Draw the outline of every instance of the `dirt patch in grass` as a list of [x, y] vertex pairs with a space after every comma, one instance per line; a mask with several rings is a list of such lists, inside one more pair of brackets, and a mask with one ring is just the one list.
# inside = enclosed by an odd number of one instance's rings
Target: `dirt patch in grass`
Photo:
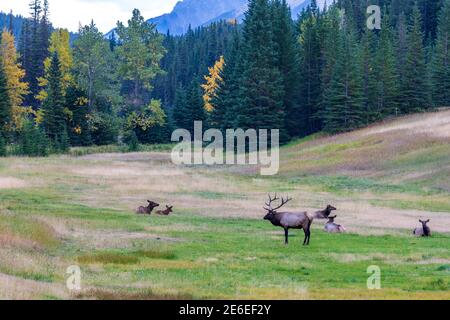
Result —
[[40, 299], [44, 299], [49, 296], [65, 299], [68, 298], [68, 292], [62, 284], [51, 283], [32, 280], [28, 280], [0, 273], [0, 300], [21, 300]]
[[0, 177], [0, 190], [3, 189], [14, 189], [25, 188], [29, 185], [23, 180], [12, 177]]

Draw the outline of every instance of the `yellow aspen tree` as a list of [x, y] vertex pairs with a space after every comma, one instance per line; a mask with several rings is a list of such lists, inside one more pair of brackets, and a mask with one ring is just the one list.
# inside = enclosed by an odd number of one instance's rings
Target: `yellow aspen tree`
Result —
[[27, 113], [31, 112], [31, 108], [27, 108], [22, 106], [24, 98], [28, 93], [28, 84], [22, 80], [25, 76], [25, 70], [23, 70], [20, 63], [18, 62], [19, 58], [15, 45], [15, 37], [6, 29], [1, 33], [0, 50], [0, 55], [2, 59], [7, 80], [7, 86], [12, 106], [12, 121], [13, 129], [21, 129], [24, 117]]
[[74, 83], [74, 78], [71, 72], [73, 65], [73, 57], [72, 50], [70, 46], [70, 35], [67, 29], [58, 29], [52, 33], [50, 39], [49, 52], [49, 56], [44, 62], [45, 73], [44, 77], [39, 79], [39, 84], [42, 89], [36, 97], [41, 101], [45, 100], [47, 96], [45, 89], [48, 83], [47, 76], [50, 68], [51, 62], [51, 58], [56, 51], [60, 62], [60, 69], [62, 76], [62, 81], [61, 86], [65, 94], [68, 87]]
[[211, 103], [212, 99], [215, 97], [215, 93], [218, 88], [223, 81], [221, 74], [223, 71], [225, 64], [225, 60], [223, 56], [221, 56], [218, 61], [216, 61], [214, 66], [209, 68], [209, 75], [205, 76], [206, 83], [201, 86], [203, 88], [204, 92], [203, 98], [204, 102], [204, 107], [207, 112], [213, 112], [214, 107]]

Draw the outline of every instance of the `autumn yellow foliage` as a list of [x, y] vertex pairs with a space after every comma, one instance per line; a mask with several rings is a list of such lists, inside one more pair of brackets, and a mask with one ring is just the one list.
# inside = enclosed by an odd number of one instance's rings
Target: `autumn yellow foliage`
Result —
[[207, 112], [211, 112], [214, 110], [214, 106], [210, 103], [215, 96], [217, 90], [220, 85], [223, 81], [221, 74], [225, 65], [225, 60], [222, 55], [219, 60], [217, 60], [214, 66], [209, 68], [209, 75], [205, 76], [206, 83], [202, 85], [204, 92], [203, 101], [204, 99], [204, 107]]
[[[64, 93], [70, 85], [73, 84], [74, 80], [71, 70], [73, 66], [73, 57], [72, 50], [70, 46], [70, 36], [68, 30], [64, 29], [58, 29], [52, 33], [50, 38], [49, 53], [49, 57], [44, 61], [45, 73], [47, 74], [50, 68], [52, 56], [56, 52], [60, 61], [60, 68], [62, 76], [62, 81], [61, 86]], [[43, 88], [37, 96], [37, 99], [41, 101], [45, 100], [47, 96], [45, 89], [48, 83], [46, 74], [44, 77], [39, 79], [39, 86]]]
[[32, 110], [22, 106], [24, 98], [28, 93], [28, 83], [24, 82], [25, 72], [18, 61], [19, 57], [15, 45], [15, 39], [13, 35], [5, 29], [1, 34], [0, 51], [4, 67], [7, 80], [7, 86], [12, 106], [12, 120], [13, 129], [17, 129], [21, 128], [24, 116]]

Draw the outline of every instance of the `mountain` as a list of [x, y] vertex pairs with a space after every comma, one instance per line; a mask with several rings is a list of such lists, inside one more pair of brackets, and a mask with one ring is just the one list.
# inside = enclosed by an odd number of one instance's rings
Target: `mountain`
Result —
[[[237, 19], [238, 22], [242, 22], [244, 18], [244, 14], [247, 9], [248, 0], [184, 0], [177, 3], [171, 13], [165, 14], [148, 20], [148, 22], [155, 24], [159, 32], [164, 34], [169, 31], [172, 35], [179, 35], [185, 33], [189, 27], [194, 28], [208, 25], [216, 21], [225, 20]], [[286, 0], [291, 8], [293, 19], [296, 19], [299, 13], [311, 3], [311, 0]], [[317, 0], [318, 5], [323, 8], [326, 0]], [[115, 28], [105, 35], [106, 38], [110, 38]]]
[[[167, 33], [168, 31], [172, 34], [177, 35], [185, 33], [190, 26], [193, 28], [209, 24], [216, 21], [223, 20], [236, 19], [242, 22], [247, 6], [248, 0], [185, 0], [177, 3], [172, 12], [161, 16], [150, 19], [148, 21], [155, 24], [160, 33]], [[293, 18], [297, 17], [298, 13], [309, 4], [311, 0], [286, 0], [291, 7]], [[323, 5], [324, 0], [320, 0], [317, 2]]]

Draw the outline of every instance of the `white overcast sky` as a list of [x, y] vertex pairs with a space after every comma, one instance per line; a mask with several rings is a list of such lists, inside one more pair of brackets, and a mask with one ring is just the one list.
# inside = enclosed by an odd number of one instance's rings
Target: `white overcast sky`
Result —
[[[50, 10], [50, 19], [54, 26], [66, 28], [72, 31], [77, 31], [80, 22], [83, 24], [88, 24], [93, 19], [101, 31], [106, 33], [116, 26], [118, 20], [125, 22], [131, 17], [131, 13], [134, 8], [138, 8], [146, 19], [170, 12], [178, 0], [49, 0]], [[12, 9], [15, 14], [20, 14], [25, 16], [29, 16], [29, 10], [28, 5], [31, 0], [0, 0], [0, 11], [8, 12]]]

